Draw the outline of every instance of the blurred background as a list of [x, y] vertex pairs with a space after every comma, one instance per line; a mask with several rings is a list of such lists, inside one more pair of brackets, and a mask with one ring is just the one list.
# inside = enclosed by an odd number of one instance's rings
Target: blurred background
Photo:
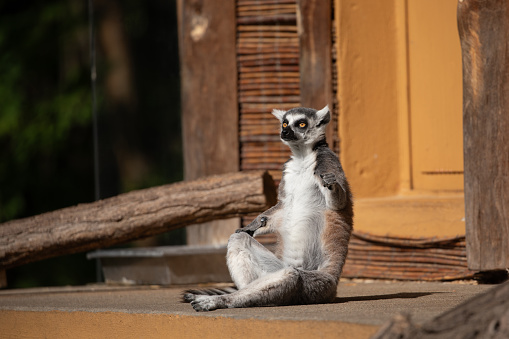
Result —
[[[109, 197], [132, 190], [179, 181], [183, 177], [180, 111], [179, 68], [176, 9], [175, 1], [107, 0], [93, 0], [93, 15], [96, 43], [97, 83], [97, 119], [98, 171], [94, 174], [94, 145], [89, 26], [89, 2], [81, 0], [17, 1], [0, 2], [0, 222], [30, 216], [64, 207]], [[86, 252], [37, 262], [7, 270], [9, 288], [56, 285], [83, 284], [96, 281], [96, 262], [85, 259]], [[145, 241], [143, 245], [180, 244], [185, 242], [185, 231], [180, 230]], [[99, 178], [97, 191], [94, 181], [95, 174]]]

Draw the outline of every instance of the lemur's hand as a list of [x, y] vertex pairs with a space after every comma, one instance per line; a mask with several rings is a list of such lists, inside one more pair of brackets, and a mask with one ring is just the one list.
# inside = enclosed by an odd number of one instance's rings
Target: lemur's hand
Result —
[[322, 185], [330, 190], [334, 189], [333, 188], [333, 185], [338, 182], [337, 181], [335, 175], [332, 173], [323, 173], [325, 174], [320, 174], [320, 178], [322, 179]]
[[253, 236], [255, 232], [258, 228], [263, 227], [265, 226], [267, 222], [267, 217], [265, 216], [261, 216], [263, 217], [256, 218], [253, 222], [246, 226], [242, 228], [236, 230], [236, 233], [245, 232], [249, 234], [251, 236]]

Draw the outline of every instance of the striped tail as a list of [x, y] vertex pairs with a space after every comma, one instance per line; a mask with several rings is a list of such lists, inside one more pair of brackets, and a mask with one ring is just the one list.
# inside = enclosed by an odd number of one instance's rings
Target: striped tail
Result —
[[194, 300], [196, 295], [208, 295], [206, 296], [221, 295], [230, 294], [237, 291], [237, 287], [226, 287], [224, 288], [213, 288], [196, 290], [194, 289], [185, 290], [182, 294], [182, 298], [181, 302], [186, 302], [186, 303], [190, 302]]

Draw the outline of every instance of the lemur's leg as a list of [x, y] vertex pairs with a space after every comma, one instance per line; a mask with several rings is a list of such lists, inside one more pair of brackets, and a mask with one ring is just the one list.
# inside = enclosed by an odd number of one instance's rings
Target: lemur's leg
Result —
[[227, 260], [227, 264], [232, 278], [238, 289], [241, 289], [253, 281], [272, 272], [275, 272], [284, 268], [284, 263], [251, 236], [244, 232], [234, 233], [230, 238], [228, 243]]
[[213, 295], [215, 296], [196, 295], [191, 304], [196, 311], [209, 311], [220, 308], [236, 308], [260, 306], [281, 306], [279, 305], [322, 303], [330, 302], [336, 295], [337, 280], [331, 275], [325, 272], [315, 271], [304, 271], [291, 267], [286, 267], [276, 272], [270, 273], [254, 281], [238, 291], [225, 295]]
[[275, 305], [287, 305], [294, 299], [299, 289], [299, 273], [295, 268], [289, 267], [266, 275], [254, 281], [243, 288], [231, 294], [218, 296], [208, 296], [196, 295], [191, 304], [196, 311], [209, 311], [220, 308], [234, 308]]

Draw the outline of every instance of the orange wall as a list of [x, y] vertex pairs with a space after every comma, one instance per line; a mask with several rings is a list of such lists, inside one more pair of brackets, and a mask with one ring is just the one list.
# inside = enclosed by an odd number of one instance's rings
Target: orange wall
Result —
[[[461, 58], [456, 27], [455, 0], [391, 0], [383, 1], [361, 0], [336, 0], [336, 31], [338, 38], [338, 97], [340, 105], [339, 133], [341, 141], [341, 159], [356, 197], [370, 197], [394, 195], [414, 189], [431, 190], [444, 188], [462, 189], [462, 176], [433, 176], [431, 182], [424, 182], [417, 177], [424, 171], [434, 170], [462, 171], [461, 84]], [[434, 158], [446, 159], [437, 165], [427, 166]]]
[[404, 36], [405, 24], [398, 15], [398, 1], [336, 0], [336, 9], [338, 45], [338, 94], [340, 106], [339, 134], [341, 139], [341, 160], [357, 197], [395, 194], [400, 188], [402, 173], [400, 162], [402, 151], [399, 146], [398, 113], [400, 109], [406, 109], [405, 101], [406, 93], [404, 86], [406, 79], [400, 69], [406, 65], [405, 54], [401, 52], [401, 40]]
[[462, 116], [462, 74], [461, 51], [456, 18], [457, 0], [408, 0], [408, 7], [409, 95], [410, 100], [412, 165], [413, 188], [423, 190], [463, 190], [463, 139]]

